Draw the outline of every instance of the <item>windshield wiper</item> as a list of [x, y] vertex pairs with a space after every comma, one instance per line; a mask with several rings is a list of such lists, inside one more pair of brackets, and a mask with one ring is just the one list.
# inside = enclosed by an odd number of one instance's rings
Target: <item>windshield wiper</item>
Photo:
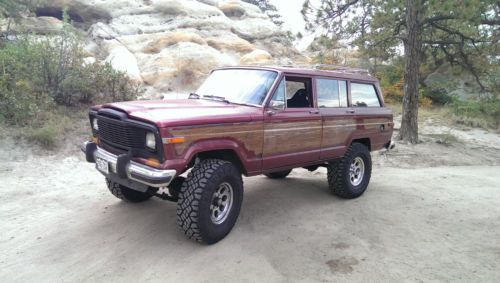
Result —
[[200, 99], [200, 95], [199, 95], [195, 93], [190, 93], [188, 99]]
[[231, 102], [226, 99], [227, 98], [220, 96], [208, 95], [204, 95], [201, 97], [211, 99], [211, 100], [215, 100], [223, 102], [230, 104]]

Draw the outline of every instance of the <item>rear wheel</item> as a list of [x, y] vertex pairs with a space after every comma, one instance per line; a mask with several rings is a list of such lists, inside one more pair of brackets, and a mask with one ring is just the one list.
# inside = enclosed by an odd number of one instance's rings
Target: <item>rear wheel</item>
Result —
[[275, 179], [281, 179], [285, 178], [290, 174], [292, 170], [286, 170], [284, 171], [275, 172], [266, 174], [264, 175], [268, 177], [268, 178]]
[[350, 199], [359, 197], [364, 193], [369, 183], [371, 176], [371, 172], [372, 166], [370, 153], [368, 149], [365, 145], [358, 143], [353, 143], [349, 148], [343, 158], [329, 163], [327, 176], [330, 189], [334, 194], [340, 197]]
[[187, 237], [203, 243], [210, 244], [216, 243], [225, 237], [232, 229], [239, 215], [243, 197], [243, 184], [241, 174], [237, 168], [231, 163], [226, 161], [215, 159], [210, 159], [202, 161], [194, 166], [182, 186], [179, 196], [177, 207], [177, 221], [179, 226], [184, 232]]
[[122, 200], [123, 200], [136, 203], [141, 202], [148, 200], [152, 197], [152, 194], [147, 193], [134, 190], [122, 185], [121, 185], [106, 178], [106, 180], [107, 186], [110, 192], [116, 197]]

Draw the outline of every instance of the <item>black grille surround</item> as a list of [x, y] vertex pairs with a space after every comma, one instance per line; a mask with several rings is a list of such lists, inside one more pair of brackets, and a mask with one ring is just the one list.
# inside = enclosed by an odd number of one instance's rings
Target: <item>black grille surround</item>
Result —
[[[158, 128], [154, 125], [135, 120], [129, 119], [126, 113], [116, 110], [108, 108], [104, 108], [97, 111], [90, 111], [89, 116], [92, 126], [92, 119], [97, 118], [99, 131], [92, 129], [94, 136], [99, 137], [100, 146], [105, 149], [110, 150], [116, 153], [129, 153], [133, 157], [137, 157], [148, 158], [153, 157], [158, 158], [162, 163], [164, 160], [162, 142], [160, 137]], [[155, 134], [156, 140], [156, 149], [150, 149], [145, 146], [146, 132], [151, 132]]]

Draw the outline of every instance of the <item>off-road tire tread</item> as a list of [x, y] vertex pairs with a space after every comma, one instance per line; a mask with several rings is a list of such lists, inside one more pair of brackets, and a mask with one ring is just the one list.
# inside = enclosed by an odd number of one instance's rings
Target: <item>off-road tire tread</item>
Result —
[[152, 195], [145, 193], [133, 190], [110, 180], [106, 177], [106, 183], [109, 190], [114, 196], [122, 200], [130, 202], [137, 203], [142, 202], [148, 200], [152, 197]]
[[[234, 165], [230, 162], [217, 159], [206, 159], [196, 164], [188, 175], [181, 188], [177, 205], [177, 224], [187, 237], [201, 243], [208, 243], [202, 236], [199, 225], [199, 206], [205, 187], [218, 185], [216, 184], [210, 184], [211, 178], [214, 174], [237, 174], [242, 185], [242, 179], [241, 175]], [[240, 207], [233, 207], [237, 210], [232, 212], [239, 214]]]
[[367, 153], [366, 156], [369, 162], [365, 162], [365, 174], [363, 183], [367, 182], [366, 185], [367, 186], [371, 176], [371, 158], [370, 153], [367, 147], [360, 143], [353, 143], [348, 149], [343, 157], [339, 159], [329, 162], [329, 166], [327, 168], [327, 177], [330, 191], [334, 194], [342, 198], [351, 199], [356, 198], [363, 194], [366, 188], [360, 192], [362, 193], [350, 191], [350, 184], [348, 178], [346, 178], [347, 171], [349, 170], [350, 164], [351, 159], [355, 156], [361, 153]]

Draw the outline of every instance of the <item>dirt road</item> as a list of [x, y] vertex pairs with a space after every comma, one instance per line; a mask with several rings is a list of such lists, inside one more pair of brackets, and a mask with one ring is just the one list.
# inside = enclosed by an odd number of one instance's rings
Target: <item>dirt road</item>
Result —
[[34, 155], [26, 162], [20, 155], [17, 161], [0, 162], [0, 282], [127, 282], [150, 281], [175, 282], [336, 282], [455, 280], [469, 282], [498, 282], [500, 275], [500, 166], [466, 166], [398, 169], [376, 156], [372, 181], [366, 194], [359, 199], [348, 201], [331, 196], [327, 190], [325, 170], [310, 172], [296, 169], [288, 179], [279, 181], [258, 177], [245, 179], [245, 197], [241, 215], [232, 233], [224, 241], [212, 246], [202, 246], [186, 239], [176, 226], [175, 204], [156, 199], [140, 204], [127, 204], [116, 199], [107, 192], [102, 177], [79, 157], [43, 156]]

